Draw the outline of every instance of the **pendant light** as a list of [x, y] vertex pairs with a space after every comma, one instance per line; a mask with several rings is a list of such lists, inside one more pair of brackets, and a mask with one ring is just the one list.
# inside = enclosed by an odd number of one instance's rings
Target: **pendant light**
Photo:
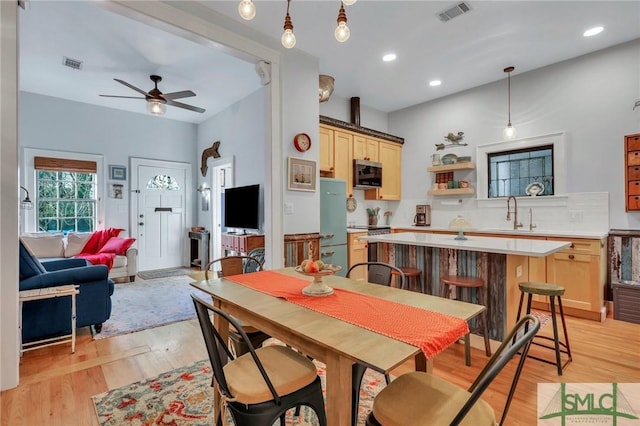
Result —
[[252, 0], [243, 0], [239, 3], [238, 10], [239, 14], [243, 19], [247, 20], [251, 20], [255, 17], [256, 13], [255, 5]]
[[281, 38], [281, 42], [284, 47], [289, 49], [294, 47], [296, 43], [296, 39], [293, 30], [293, 25], [289, 13], [290, 0], [287, 0], [287, 10], [284, 25], [284, 32]]
[[510, 80], [510, 76], [512, 71], [516, 68], [510, 65], [509, 67], [504, 68], [504, 72], [508, 74], [508, 122], [507, 126], [503, 131], [503, 135], [504, 139], [510, 140], [515, 138], [517, 134], [516, 129], [512, 126], [510, 112], [510, 99], [511, 95]]
[[347, 25], [346, 26], [347, 20], [343, 2], [341, 0], [341, 5], [338, 16], [337, 21], [338, 24], [336, 28], [334, 33], [336, 40], [340, 42], [344, 42], [348, 40], [350, 36], [350, 31]]

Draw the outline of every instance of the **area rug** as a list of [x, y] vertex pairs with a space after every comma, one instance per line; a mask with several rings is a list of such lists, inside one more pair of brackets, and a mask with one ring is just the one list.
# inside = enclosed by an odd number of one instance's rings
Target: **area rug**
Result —
[[202, 297], [208, 298], [206, 294], [188, 285], [194, 280], [189, 277], [183, 275], [116, 285], [112, 299], [112, 310], [110, 318], [103, 325], [102, 331], [94, 335], [95, 340], [142, 330], [196, 317], [194, 306], [190, 294], [195, 293]]
[[182, 267], [178, 268], [173, 268], [154, 270], [139, 272], [137, 274], [141, 279], [146, 280], [176, 276], [180, 276], [192, 274], [194, 270], [187, 268]]
[[[214, 424], [213, 390], [211, 386], [212, 371], [208, 360], [202, 360], [192, 365], [174, 370], [149, 379], [118, 388], [92, 397], [99, 423], [104, 426], [141, 425], [205, 426]], [[366, 371], [361, 389], [358, 425], [363, 425], [374, 398], [384, 385], [384, 376], [372, 370]], [[287, 412], [286, 425], [311, 426], [318, 425], [316, 416], [312, 409], [303, 406], [298, 417], [293, 417], [294, 409]], [[316, 365], [324, 387], [324, 364], [314, 361]], [[232, 419], [227, 418], [226, 425], [233, 425]]]

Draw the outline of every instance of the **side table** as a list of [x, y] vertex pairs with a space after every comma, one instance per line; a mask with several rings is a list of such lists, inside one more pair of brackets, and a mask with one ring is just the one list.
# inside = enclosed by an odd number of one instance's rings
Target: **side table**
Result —
[[79, 292], [77, 285], [63, 285], [63, 286], [40, 288], [41, 289], [24, 290], [19, 292], [20, 336], [22, 336], [22, 304], [25, 302], [60, 297], [71, 296], [71, 334], [21, 344], [20, 351], [20, 355], [26, 351], [42, 347], [71, 342], [71, 352], [75, 354], [76, 326], [76, 296]]

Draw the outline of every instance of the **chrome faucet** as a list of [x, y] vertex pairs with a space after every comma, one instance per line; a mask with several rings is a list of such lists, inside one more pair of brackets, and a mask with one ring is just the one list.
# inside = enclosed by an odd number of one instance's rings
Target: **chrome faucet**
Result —
[[507, 200], [507, 209], [508, 209], [506, 218], [507, 222], [511, 220], [511, 215], [510, 202], [512, 198], [514, 202], [514, 225], [513, 229], [516, 230], [522, 227], [522, 223], [519, 223], [517, 217], [517, 200], [515, 196], [509, 196]]
[[534, 231], [532, 230], [538, 226], [534, 224], [533, 225], [533, 220], [532, 209], [531, 207], [529, 210], [530, 221], [529, 228], [530, 231]]

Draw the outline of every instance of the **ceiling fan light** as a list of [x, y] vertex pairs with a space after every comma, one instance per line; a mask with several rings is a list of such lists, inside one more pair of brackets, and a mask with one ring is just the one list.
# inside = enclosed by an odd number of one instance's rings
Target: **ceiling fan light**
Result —
[[242, 0], [238, 6], [238, 11], [240, 16], [245, 20], [251, 20], [255, 17], [256, 13], [255, 5], [252, 0]]
[[166, 105], [160, 101], [156, 100], [149, 100], [146, 105], [147, 111], [153, 115], [159, 116], [163, 116], [166, 112]]

